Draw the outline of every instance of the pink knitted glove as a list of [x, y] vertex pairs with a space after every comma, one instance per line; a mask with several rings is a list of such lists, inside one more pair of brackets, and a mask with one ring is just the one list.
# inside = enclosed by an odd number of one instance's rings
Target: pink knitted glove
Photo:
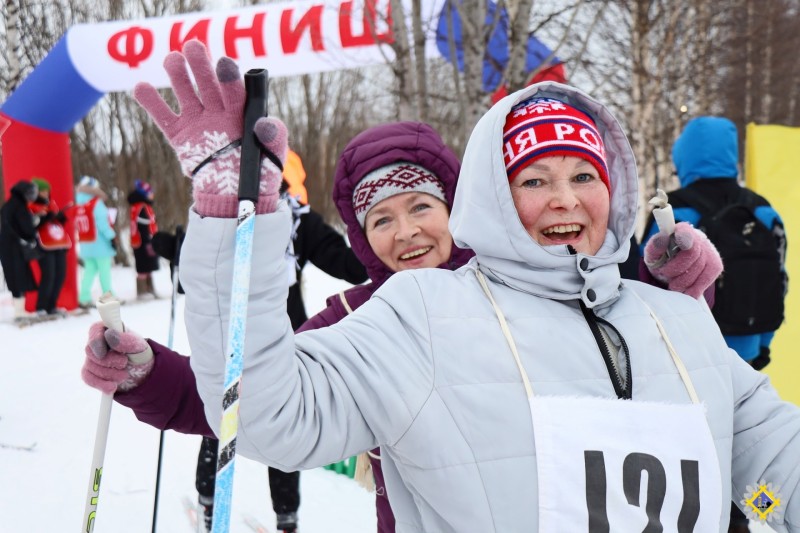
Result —
[[[236, 62], [227, 57], [220, 58], [214, 73], [208, 51], [200, 41], [190, 40], [184, 44], [183, 53], [170, 52], [163, 62], [180, 108], [180, 114], [175, 114], [151, 84], [137, 83], [133, 95], [162, 131], [175, 151], [184, 174], [193, 180], [194, 208], [200, 215], [221, 218], [232, 218], [238, 215], [238, 186], [245, 97], [245, 87]], [[274, 212], [278, 201], [282, 172], [269, 158], [263, 158], [256, 214]], [[255, 133], [261, 144], [283, 164], [285, 160], [288, 141], [286, 127], [279, 119], [263, 118], [256, 123]], [[193, 86], [186, 65], [187, 61], [197, 83], [197, 92]]]
[[[673, 240], [664, 232], [657, 233], [647, 243], [644, 250], [644, 261], [651, 274], [658, 280], [668, 284], [670, 290], [678, 291], [698, 299], [723, 271], [722, 261], [718, 252], [706, 235], [685, 222], [676, 223]], [[669, 246], [671, 257], [666, 256]]]
[[81, 377], [86, 384], [107, 394], [112, 394], [117, 391], [124, 392], [135, 388], [147, 377], [154, 364], [153, 352], [148, 343], [140, 336], [130, 331], [122, 332], [106, 328], [102, 322], [97, 322], [90, 327], [89, 336], [85, 350], [86, 356], [81, 372]]

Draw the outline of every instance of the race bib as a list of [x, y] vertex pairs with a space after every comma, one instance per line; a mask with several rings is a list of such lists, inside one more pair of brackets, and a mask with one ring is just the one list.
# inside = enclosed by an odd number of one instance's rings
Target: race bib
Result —
[[701, 405], [655, 403], [605, 399], [533, 396], [530, 401], [533, 419], [538, 469], [540, 532], [591, 533], [633, 533], [652, 532], [703, 533], [719, 531], [721, 512], [721, 482], [715, 447]]

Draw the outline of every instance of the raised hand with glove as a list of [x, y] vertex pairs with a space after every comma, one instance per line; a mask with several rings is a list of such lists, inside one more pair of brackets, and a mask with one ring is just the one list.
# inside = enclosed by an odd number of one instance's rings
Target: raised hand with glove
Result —
[[97, 322], [90, 327], [88, 339], [85, 349], [86, 357], [81, 372], [81, 377], [86, 384], [107, 394], [129, 391], [139, 385], [148, 375], [154, 364], [153, 351], [147, 342], [139, 335], [131, 331], [120, 332], [106, 327], [102, 322]]
[[670, 290], [681, 292], [696, 298], [700, 297], [708, 287], [712, 285], [723, 270], [721, 257], [706, 235], [686, 222], [680, 222], [674, 226], [674, 233], [670, 234], [663, 230], [654, 235], [647, 243], [644, 249], [644, 262], [651, 274], [658, 280], [667, 284]]
[[[172, 52], [166, 57], [164, 64], [180, 107], [180, 114], [175, 114], [151, 84], [141, 83], [134, 88], [134, 97], [147, 112], [164, 134], [175, 151], [185, 175], [193, 180], [194, 210], [203, 217], [232, 218], [238, 214], [238, 187], [245, 94], [244, 84], [237, 65], [231, 58], [222, 57], [213, 71], [206, 46], [196, 40], [190, 40], [184, 46], [182, 53]], [[285, 159], [287, 150], [287, 133], [285, 125], [276, 118], [261, 118], [255, 125], [255, 135], [263, 147], [265, 157], [262, 161], [258, 201], [256, 207], [256, 214], [271, 213], [276, 209], [282, 177], [282, 163]], [[197, 84], [197, 90], [193, 87], [187, 68], [187, 61]]]

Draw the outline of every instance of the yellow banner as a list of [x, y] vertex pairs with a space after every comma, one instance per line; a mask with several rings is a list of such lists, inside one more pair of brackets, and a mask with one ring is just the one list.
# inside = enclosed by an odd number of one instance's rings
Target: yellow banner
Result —
[[778, 331], [771, 345], [771, 363], [764, 370], [769, 376], [782, 397], [800, 405], [800, 323], [800, 290], [794, 290], [800, 282], [800, 249], [796, 247], [800, 240], [800, 180], [798, 174], [800, 167], [800, 128], [771, 125], [757, 125], [750, 123], [746, 131], [745, 162], [746, 185], [766, 198], [779, 213], [785, 225], [788, 247], [786, 267], [789, 275], [789, 292], [786, 300], [785, 321]]

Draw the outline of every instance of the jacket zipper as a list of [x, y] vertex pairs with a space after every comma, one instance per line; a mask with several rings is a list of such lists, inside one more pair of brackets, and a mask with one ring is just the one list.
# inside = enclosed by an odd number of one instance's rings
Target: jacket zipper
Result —
[[[601, 318], [597, 317], [591, 309], [587, 308], [583, 302], [579, 301], [580, 307], [586, 321], [594, 337], [605, 363], [616, 394], [619, 399], [632, 399], [632, 377], [630, 360], [628, 347], [624, 339], [616, 328], [607, 321]], [[598, 322], [609, 328], [617, 335], [621, 342], [622, 355], [625, 359], [626, 365], [626, 379], [623, 381], [618, 365], [611, 353], [601, 332]]]

